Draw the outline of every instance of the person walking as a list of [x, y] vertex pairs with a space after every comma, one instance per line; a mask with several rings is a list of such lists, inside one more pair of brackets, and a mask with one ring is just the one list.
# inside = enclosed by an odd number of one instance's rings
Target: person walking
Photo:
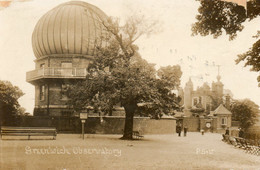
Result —
[[230, 131], [229, 132], [229, 127], [227, 127], [225, 134], [225, 135], [229, 135]]
[[187, 134], [188, 128], [185, 124], [184, 129], [184, 136], [188, 135]]
[[181, 135], [181, 131], [182, 129], [180, 124], [178, 124], [177, 127], [177, 131], [179, 138]]

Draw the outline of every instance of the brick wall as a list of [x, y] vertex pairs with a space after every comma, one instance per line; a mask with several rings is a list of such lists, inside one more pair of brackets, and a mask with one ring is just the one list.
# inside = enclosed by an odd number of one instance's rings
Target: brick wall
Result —
[[188, 128], [188, 131], [192, 132], [196, 132], [199, 131], [199, 122], [200, 122], [198, 117], [187, 117], [183, 119], [183, 123], [184, 127], [186, 124]]
[[[56, 127], [59, 132], [77, 133], [81, 133], [81, 120], [77, 117], [52, 117], [26, 116], [21, 117], [16, 117], [16, 120], [13, 122], [6, 125], [12, 126], [35, 127]], [[85, 133], [102, 134], [122, 134], [124, 127], [125, 117], [118, 117], [114, 116], [108, 117], [103, 117], [103, 123], [99, 116], [90, 117], [86, 120], [85, 127]], [[134, 120], [134, 130], [141, 130], [145, 134], [174, 134], [176, 129], [176, 119], [162, 119], [158, 120], [152, 119], [145, 117], [135, 117]]]

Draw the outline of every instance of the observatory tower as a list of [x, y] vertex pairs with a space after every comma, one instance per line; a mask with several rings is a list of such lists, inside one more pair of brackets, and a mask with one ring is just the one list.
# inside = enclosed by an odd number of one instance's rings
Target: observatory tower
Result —
[[34, 116], [72, 116], [73, 112], [66, 104], [68, 99], [63, 92], [67, 84], [73, 84], [84, 79], [85, 79], [87, 73], [86, 69], [95, 55], [96, 46], [105, 44], [101, 37], [106, 37], [106, 33], [102, 24], [107, 18], [106, 14], [98, 8], [85, 2], [75, 1], [64, 3], [54, 8], [41, 17], [34, 29], [32, 36], [32, 45], [35, 57], [35, 70], [27, 72], [26, 77], [27, 81], [35, 86], [35, 103]]

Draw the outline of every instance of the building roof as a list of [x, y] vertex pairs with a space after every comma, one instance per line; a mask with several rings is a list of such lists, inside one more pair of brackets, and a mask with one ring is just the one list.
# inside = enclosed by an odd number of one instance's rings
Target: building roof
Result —
[[232, 114], [229, 110], [224, 107], [223, 104], [220, 104], [217, 109], [212, 113], [215, 114]]
[[50, 55], [58, 55], [71, 54], [88, 55], [93, 56], [95, 51], [96, 46], [107, 42], [101, 41], [101, 36], [107, 37], [107, 33], [104, 29], [102, 22], [107, 20], [107, 15], [103, 11], [96, 7], [92, 5], [85, 2], [77, 1], [69, 1], [71, 2], [64, 3], [54, 8], [41, 17], [34, 29], [32, 36], [32, 45], [34, 53], [37, 58]]

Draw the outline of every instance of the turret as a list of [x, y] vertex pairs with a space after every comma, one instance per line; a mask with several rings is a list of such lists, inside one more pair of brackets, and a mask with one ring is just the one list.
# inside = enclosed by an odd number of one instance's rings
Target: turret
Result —
[[192, 96], [193, 88], [193, 84], [190, 78], [189, 79], [189, 80], [186, 84], [184, 90], [184, 109], [188, 109], [191, 108], [192, 104]]

